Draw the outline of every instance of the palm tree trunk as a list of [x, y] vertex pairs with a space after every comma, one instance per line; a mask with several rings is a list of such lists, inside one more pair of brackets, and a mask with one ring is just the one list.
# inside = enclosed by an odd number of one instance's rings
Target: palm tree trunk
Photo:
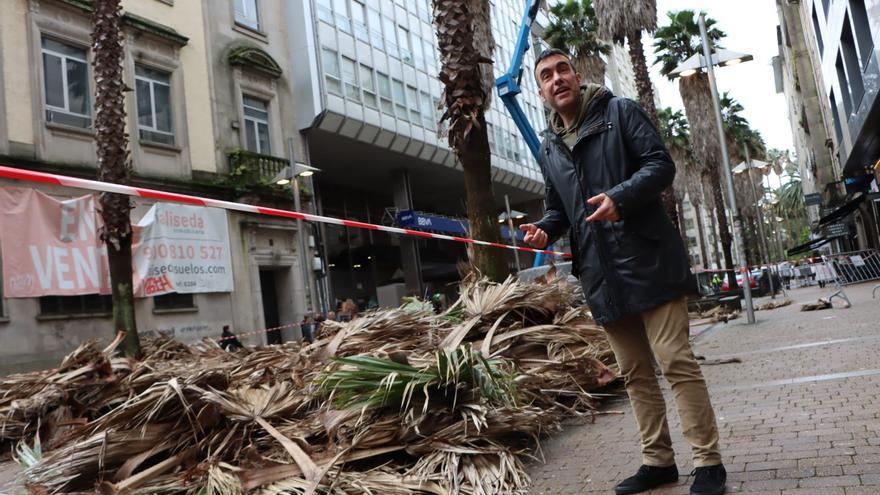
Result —
[[[660, 128], [659, 120], [654, 100], [654, 93], [647, 67], [644, 49], [641, 39], [642, 30], [638, 29], [627, 35], [630, 56], [635, 76], [636, 87], [638, 92], [640, 104], [646, 112], [656, 128]], [[676, 228], [680, 233], [683, 229], [679, 223], [676, 211], [676, 202], [671, 186], [663, 191], [661, 195], [664, 209]]]
[[[434, 21], [442, 63], [439, 77], [444, 86], [443, 100], [446, 110], [441, 120], [449, 120], [448, 135], [449, 144], [463, 166], [468, 216], [472, 236], [478, 239], [497, 243], [501, 242], [500, 228], [497, 222], [491, 175], [491, 163], [485, 112], [488, 107], [494, 83], [490, 56], [495, 48], [491, 30], [489, 3], [482, 0], [451, 1], [445, 0], [433, 0]], [[485, 276], [494, 281], [503, 281], [507, 276], [506, 253], [497, 248], [471, 245], [472, 264]]]
[[724, 200], [722, 190], [720, 175], [716, 167], [709, 167], [713, 169], [710, 173], [712, 184], [712, 191], [715, 204], [715, 213], [724, 260], [724, 266], [727, 270], [731, 270], [735, 269], [732, 254], [732, 238], [724, 205]]
[[582, 75], [584, 82], [604, 85], [606, 69], [606, 63], [599, 56], [579, 56], [571, 59], [576, 71]]
[[706, 243], [706, 239], [704, 234], [704, 230], [701, 209], [699, 203], [691, 202], [694, 206], [698, 234], [700, 247], [700, 251], [702, 263], [705, 268], [709, 266], [709, 259], [707, 255]]
[[[95, 121], [98, 167], [98, 179], [102, 181], [123, 184], [129, 183], [130, 173], [128, 163], [128, 140], [125, 132], [124, 85], [122, 67], [124, 52], [122, 40], [120, 0], [103, 0], [93, 3], [93, 29], [92, 38], [94, 57], [94, 73], [96, 84]], [[130, 219], [131, 202], [127, 196], [117, 194], [101, 193], [99, 200], [103, 226], [100, 233], [101, 240], [107, 245], [113, 309], [114, 332], [121, 331], [126, 333], [121, 348], [125, 355], [131, 357], [140, 357], [141, 353], [134, 311], [132, 255], [132, 231]]]
[[731, 244], [732, 237], [725, 210], [719, 161], [721, 156], [717, 125], [714, 119], [710, 89], [707, 75], [703, 73], [697, 74], [679, 79], [679, 86], [687, 117], [691, 127], [691, 136], [695, 154], [699, 163], [703, 163], [707, 170], [711, 185], [715, 214], [717, 221], [726, 270], [734, 270]]
[[686, 222], [684, 217], [685, 215], [683, 202], [676, 197], [676, 220], [678, 224], [683, 227], [679, 230], [680, 236], [685, 246], [686, 251], [690, 254], [686, 230], [684, 226]]
[[713, 258], [716, 265], [719, 269], [723, 267], [721, 251], [719, 248], [720, 236], [717, 218], [717, 212], [710, 211], [709, 216], [711, 224], [711, 228], [714, 235], [714, 241], [712, 242]]
[[[478, 115], [479, 127], [472, 130], [465, 145], [459, 148], [458, 157], [463, 166], [467, 205], [468, 220], [473, 238], [498, 243], [502, 242], [498, 225], [491, 177], [490, 158], [490, 151], [487, 128], [484, 115]], [[483, 275], [494, 281], [503, 281], [509, 274], [505, 253], [497, 248], [473, 245], [472, 250], [473, 257], [472, 262], [480, 270]]]

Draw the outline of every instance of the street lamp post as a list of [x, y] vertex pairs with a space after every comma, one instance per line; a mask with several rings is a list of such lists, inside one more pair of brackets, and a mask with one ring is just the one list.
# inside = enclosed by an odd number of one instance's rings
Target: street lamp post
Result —
[[743, 279], [743, 287], [748, 323], [755, 324], [754, 310], [750, 285], [748, 265], [744, 254], [745, 252], [742, 235], [742, 219], [737, 210], [732, 174], [723, 126], [720, 104], [713, 66], [715, 62], [712, 57], [712, 53], [705, 23], [705, 14], [701, 13], [699, 17], [699, 24], [707, 71], [719, 135], [719, 142], [722, 154], [722, 162], [726, 179], [729, 198], [729, 203], [734, 214], [734, 238], [739, 254], [740, 268]]
[[705, 14], [700, 13], [699, 20], [700, 33], [703, 47], [703, 54], [696, 53], [677, 66], [670, 74], [677, 77], [686, 77], [697, 73], [704, 68], [707, 72], [719, 136], [719, 142], [722, 153], [722, 163], [726, 180], [730, 207], [734, 215], [734, 239], [737, 256], [740, 261], [740, 270], [744, 280], [743, 285], [748, 323], [755, 323], [754, 309], [751, 294], [748, 265], [745, 255], [742, 233], [742, 219], [737, 210], [732, 174], [723, 126], [720, 104], [713, 66], [717, 64], [728, 66], [751, 60], [754, 56], [719, 48], [713, 53], [710, 44], [705, 23]]
[[[508, 223], [509, 233], [511, 237], [511, 241], [514, 247], [517, 247], [516, 234], [513, 221], [514, 218], [520, 219], [525, 217], [525, 213], [517, 212], [515, 218], [512, 212], [507, 194], [505, 194], [506, 219]], [[521, 267], [519, 255], [519, 251], [515, 249], [514, 252], [516, 268], [517, 272], [521, 270]], [[504, 213], [499, 222], [503, 222]]]
[[[294, 211], [301, 212], [301, 203], [299, 181], [299, 177], [307, 177], [313, 175], [318, 169], [302, 163], [291, 161], [291, 165], [285, 166], [279, 174], [274, 178], [272, 182], [281, 186], [291, 184], [292, 190], [294, 197]], [[311, 260], [307, 256], [307, 250], [303, 225], [303, 219], [296, 219], [298, 243], [298, 247], [300, 254], [300, 262], [302, 273], [305, 292], [314, 306], [311, 284], [310, 269]], [[314, 308], [304, 304], [306, 315]]]

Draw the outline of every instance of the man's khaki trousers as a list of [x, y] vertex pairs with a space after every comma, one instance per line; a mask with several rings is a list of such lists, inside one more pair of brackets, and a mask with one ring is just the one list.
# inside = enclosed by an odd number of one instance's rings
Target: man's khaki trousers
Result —
[[653, 367], [654, 356], [674, 394], [684, 436], [692, 448], [694, 467], [700, 467], [721, 464], [718, 442], [719, 437], [714, 413], [704, 379], [689, 342], [689, 325], [686, 298], [682, 297], [637, 315], [629, 316], [605, 326], [606, 331], [626, 386], [641, 436], [643, 464], [654, 466], [672, 466], [675, 462], [666, 414], [666, 406]]

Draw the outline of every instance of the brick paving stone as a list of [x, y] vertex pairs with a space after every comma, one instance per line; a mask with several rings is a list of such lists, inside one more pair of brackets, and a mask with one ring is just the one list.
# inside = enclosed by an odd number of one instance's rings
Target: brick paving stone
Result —
[[800, 480], [800, 487], [835, 487], [858, 486], [862, 484], [860, 478], [857, 476], [827, 476], [823, 477], [805, 478]]
[[[813, 312], [799, 312], [799, 304], [830, 295], [830, 289], [822, 291], [815, 287], [788, 291], [794, 305], [756, 313], [759, 323], [750, 327], [741, 319], [710, 328], [696, 338], [695, 353], [708, 357], [738, 356], [743, 363], [702, 367], [718, 420], [725, 465], [728, 471], [728, 492], [762, 495], [880, 495], [880, 374], [826, 379], [829, 374], [880, 369], [876, 357], [880, 352], [880, 340], [875, 329], [880, 317], [880, 306], [871, 301], [870, 284], [845, 288], [854, 307]], [[547, 463], [533, 462], [526, 466], [534, 482], [529, 493], [553, 495], [611, 493], [619, 480], [634, 473], [641, 461], [637, 430], [627, 400], [618, 400], [602, 405], [603, 410], [621, 411], [625, 414], [597, 415], [594, 423], [568, 425], [563, 432], [542, 442]], [[654, 495], [687, 494], [691, 479], [686, 476], [693, 469], [689, 448], [682, 437], [669, 386], [662, 383], [681, 478], [680, 483], [648, 492]], [[801, 377], [820, 377], [813, 381], [778, 383]], [[824, 342], [848, 339], [830, 344]], [[800, 344], [811, 346], [790, 348]]]

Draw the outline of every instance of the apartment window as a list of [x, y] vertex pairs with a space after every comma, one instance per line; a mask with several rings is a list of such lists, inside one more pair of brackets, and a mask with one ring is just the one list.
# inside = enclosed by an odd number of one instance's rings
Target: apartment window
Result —
[[192, 309], [196, 309], [193, 294], [181, 294], [175, 292], [153, 297], [155, 311], [156, 310], [169, 310]]
[[332, 25], [334, 23], [333, 16], [332, 0], [317, 0], [317, 6], [318, 18], [323, 21], [327, 23]]
[[89, 295], [67, 296], [44, 296], [39, 298], [40, 312], [41, 316], [76, 315], [106, 315], [112, 313], [112, 299], [110, 295], [90, 294]]
[[42, 47], [46, 121], [81, 128], [91, 128], [89, 85], [88, 63], [85, 50], [80, 48], [61, 43], [48, 38], [42, 38]]
[[494, 132], [494, 128], [493, 124], [489, 123], [487, 123], [487, 129], [488, 141], [490, 146], [490, 150], [494, 150], [495, 141]]
[[518, 163], [520, 162], [521, 158], [522, 142], [516, 134], [511, 134], [512, 138], [513, 146], [513, 160]]
[[322, 48], [322, 60], [326, 84], [328, 92], [341, 96], [342, 94], [341, 72], [337, 54], [335, 51], [326, 48]]
[[503, 132], [500, 127], [494, 127], [495, 135], [495, 142], [497, 147], [496, 151], [496, 155], [503, 157], [505, 156], [505, 148], [504, 137]]
[[376, 93], [376, 89], [373, 78], [372, 69], [362, 64], [360, 66], [360, 79], [363, 91], [363, 96], [365, 105], [371, 108], [378, 109], [378, 102]]
[[170, 145], [174, 145], [174, 137], [172, 129], [172, 121], [170, 95], [170, 74], [139, 65], [135, 65], [135, 79], [139, 134], [141, 140], [155, 142]]
[[419, 17], [422, 21], [430, 23], [433, 21], [431, 16], [432, 10], [430, 4], [431, 0], [417, 0], [418, 4], [417, 8]]
[[435, 66], [437, 65], [437, 61], [436, 56], [435, 49], [429, 40], [422, 39], [421, 42], [422, 42], [423, 54], [425, 61], [426, 65]]
[[816, 8], [815, 3], [812, 10], [812, 20], [820, 57], [824, 52], [824, 45], [819, 22]]
[[409, 105], [410, 115], [410, 121], [414, 124], [421, 125], [421, 113], [419, 107], [419, 98], [418, 91], [415, 87], [407, 86], [407, 100]]
[[368, 11], [369, 28], [370, 36], [370, 40], [374, 47], [381, 50], [384, 50], [384, 41], [382, 31], [382, 17], [378, 10], [371, 8]]
[[421, 99], [423, 124], [425, 128], [431, 129], [435, 129], [434, 112], [432, 106], [432, 100], [430, 95], [425, 92], [421, 92], [420, 95]]
[[836, 98], [834, 91], [832, 89], [830, 96], [831, 111], [834, 129], [837, 140], [838, 146], [842, 145], [842, 137], [843, 139], [841, 122], [840, 121]]
[[420, 37], [418, 37], [415, 33], [411, 33], [411, 44], [413, 52], [414, 64], [416, 67], [425, 70], [427, 69], [426, 62], [426, 55], [423, 54], [422, 42]]
[[369, 36], [367, 24], [366, 8], [362, 2], [358, 1], [353, 1], [351, 5], [351, 13], [355, 36], [362, 41], [367, 42], [369, 41]]
[[393, 20], [386, 16], [382, 16], [384, 36], [387, 44], [387, 53], [392, 56], [398, 58], [400, 57], [396, 26]]
[[333, 7], [336, 27], [345, 32], [351, 33], [351, 22], [348, 13], [348, 0], [333, 0]]
[[345, 89], [345, 96], [352, 100], [360, 102], [360, 97], [358, 80], [357, 65], [354, 60], [342, 56], [342, 71]]
[[387, 75], [377, 72], [377, 79], [382, 111], [390, 115], [394, 115], [391, 86], [390, 78]]
[[271, 150], [269, 134], [268, 109], [268, 102], [247, 95], [243, 95], [243, 109], [245, 125], [246, 143], [247, 150], [266, 155], [271, 154]]
[[395, 105], [396, 113], [397, 117], [405, 121], [408, 121], [405, 90], [402, 81], [396, 79], [392, 79], [392, 84], [393, 98]]
[[845, 113], [845, 117], [848, 121], [849, 116], [852, 112], [853, 108], [852, 100], [851, 100], [849, 87], [845, 72], [842, 54], [839, 51], [838, 54], [835, 65], [838, 81], [840, 87]]
[[235, 16], [235, 23], [257, 30], [259, 29], [258, 0], [234, 0]]
[[410, 38], [410, 34], [409, 30], [400, 26], [398, 36], [398, 40], [400, 47], [400, 58], [406, 62], [412, 64], [413, 60], [412, 49], [410, 45], [411, 41]]
[[441, 103], [440, 98], [434, 98], [433, 104], [434, 114], [434, 120], [441, 133], [446, 132], [447, 128], [446, 124], [443, 120], [442, 122], [441, 119], [445, 111], [446, 110], [441, 110]]
[[864, 84], [861, 67], [859, 62], [851, 25], [849, 19], [845, 16], [841, 36], [841, 49], [843, 56], [849, 88], [851, 95], [853, 110], [857, 112], [864, 94]]
[[874, 46], [869, 24], [868, 14], [864, 0], [850, 0], [850, 12], [856, 40], [858, 44], [858, 51], [862, 69], [866, 69], [870, 61], [873, 51]]
[[688, 218], [686, 219], [685, 220], [685, 224], [686, 230], [690, 230], [694, 228], [695, 228], [695, 224], [694, 219]]

